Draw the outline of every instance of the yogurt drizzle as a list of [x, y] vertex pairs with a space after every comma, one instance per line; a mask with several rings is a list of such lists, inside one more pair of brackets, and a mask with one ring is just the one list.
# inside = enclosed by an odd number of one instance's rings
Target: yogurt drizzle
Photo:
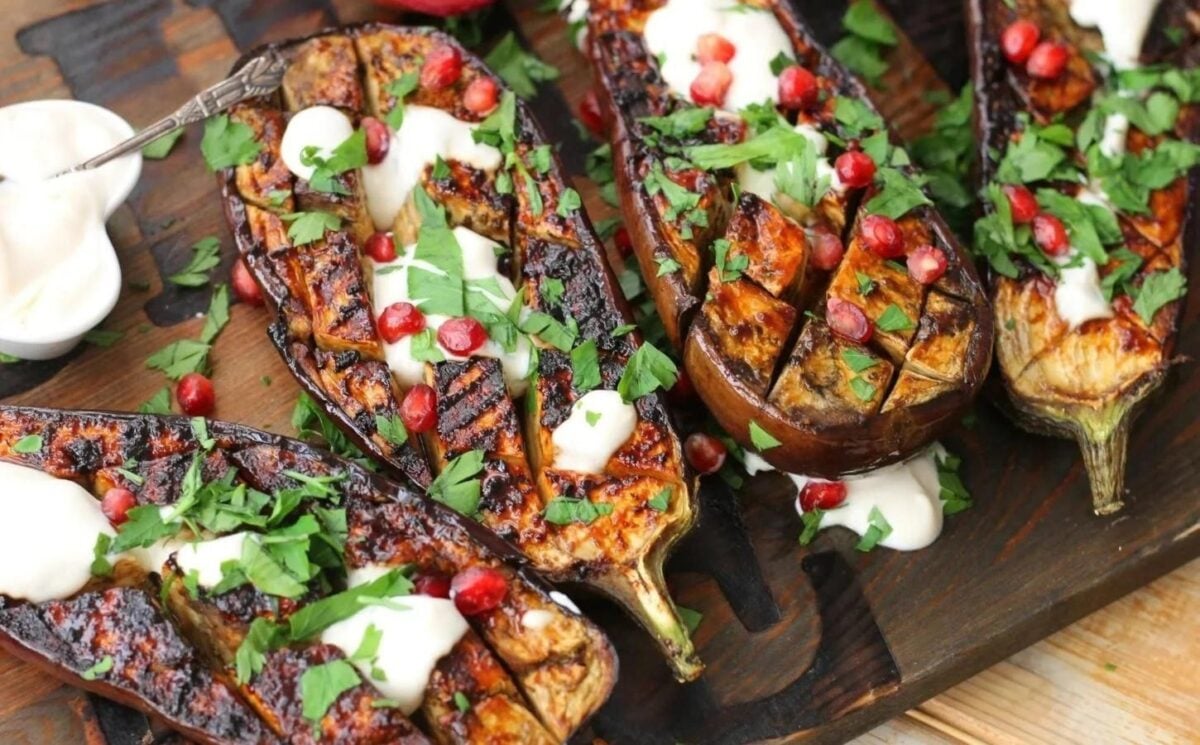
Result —
[[771, 72], [771, 61], [781, 54], [790, 59], [795, 59], [791, 42], [772, 12], [732, 0], [669, 0], [648, 15], [643, 32], [644, 41], [649, 51], [660, 58], [660, 70], [667, 85], [679, 95], [691, 101], [690, 88], [702, 67], [694, 58], [698, 39], [705, 34], [718, 33], [733, 43], [737, 51], [729, 65], [733, 80], [724, 102], [724, 108], [733, 111], [766, 101], [778, 103], [778, 80]]
[[[870, 515], [874, 508], [887, 519], [892, 529], [878, 544], [900, 551], [915, 551], [931, 545], [940, 534], [943, 524], [943, 513], [936, 459], [945, 456], [945, 450], [936, 444], [922, 453], [902, 462], [864, 473], [845, 477], [842, 481], [847, 487], [846, 500], [837, 508], [824, 511], [820, 528], [843, 526], [862, 536], [870, 529]], [[776, 470], [757, 454], [746, 452], [745, 467], [749, 475]], [[796, 486], [798, 494], [809, 481], [823, 481], [814, 477], [784, 473]], [[796, 507], [798, 513], [803, 514], [797, 496]]]

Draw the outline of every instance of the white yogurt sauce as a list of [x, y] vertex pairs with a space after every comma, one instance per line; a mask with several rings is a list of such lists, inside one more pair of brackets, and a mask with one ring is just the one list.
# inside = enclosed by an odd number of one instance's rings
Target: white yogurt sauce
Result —
[[198, 576], [198, 585], [205, 588], [211, 588], [220, 583], [223, 577], [222, 564], [229, 561], [237, 561], [241, 559], [245, 540], [259, 540], [257, 534], [246, 532], [237, 532], [213, 539], [184, 544], [176, 551], [175, 560], [181, 574], [186, 576], [195, 570]]
[[555, 617], [553, 613], [544, 609], [533, 609], [525, 611], [522, 615], [521, 622], [523, 627], [534, 631], [543, 629], [551, 623]]
[[[1089, 320], [1110, 318], [1114, 315], [1111, 306], [1104, 296], [1096, 263], [1091, 259], [1081, 255], [1073, 246], [1066, 256], [1053, 259], [1062, 268], [1056, 281], [1054, 297], [1056, 309], [1060, 317], [1067, 323], [1072, 331]], [[1109, 208], [1107, 200], [1103, 193], [1091, 188], [1087, 188], [1080, 192], [1078, 199], [1081, 203]]]
[[573, 404], [570, 416], [553, 431], [551, 439], [554, 447], [553, 466], [558, 469], [595, 474], [602, 473], [610, 458], [633, 435], [637, 422], [636, 408], [623, 400], [619, 392], [606, 390], [591, 390]]
[[120, 265], [103, 223], [129, 195], [141, 171], [141, 154], [128, 155], [91, 171], [50, 177], [103, 152], [134, 134], [132, 127], [113, 112], [94, 105], [68, 100], [33, 101], [0, 108], [0, 172], [5, 180], [0, 185], [0, 351], [26, 359], [48, 359], [65, 353], [114, 308], [121, 286]]
[[305, 180], [310, 180], [316, 167], [302, 163], [302, 152], [312, 146], [317, 149], [316, 155], [322, 158], [328, 158], [334, 149], [354, 135], [354, 128], [349, 118], [336, 108], [325, 106], [314, 106], [297, 112], [290, 118], [281, 141], [280, 150], [282, 161], [296, 177]]
[[385, 230], [390, 227], [427, 167], [435, 162], [439, 156], [444, 160], [460, 162], [482, 171], [494, 171], [502, 165], [501, 151], [491, 146], [474, 142], [472, 135], [477, 125], [462, 121], [437, 108], [411, 105], [405, 107], [402, 127], [393, 133], [387, 156], [380, 164], [363, 168], [363, 178], [369, 211], [377, 229]]
[[[451, 600], [420, 595], [411, 595], [389, 599], [397, 606], [369, 605], [348, 618], [330, 626], [321, 633], [321, 641], [339, 648], [350, 658], [359, 648], [368, 627], [373, 626], [381, 634], [375, 660], [350, 659], [364, 679], [383, 695], [398, 702], [401, 710], [407, 715], [420, 708], [431, 675], [438, 661], [450, 652], [468, 630], [468, 624]], [[379, 678], [372, 675], [373, 669], [382, 672]]]
[[100, 509], [99, 502], [86, 490], [74, 482], [57, 478], [33, 468], [0, 462], [0, 500], [5, 501], [4, 519], [0, 521], [0, 594], [33, 602], [66, 598], [81, 589], [90, 580], [94, 546], [99, 534], [114, 535], [114, 530]]
[[1126, 116], [1118, 113], [1107, 115], [1099, 144], [1100, 151], [1108, 158], [1117, 158], [1125, 153], [1130, 122]]
[[1073, 20], [1081, 26], [1097, 28], [1102, 36], [1107, 56], [1118, 69], [1136, 68], [1149, 25], [1160, 0], [1070, 0], [1070, 14]]
[[669, 0], [647, 17], [642, 37], [650, 53], [665, 59], [660, 68], [665, 82], [677, 94], [691, 101], [690, 88], [702, 67], [694, 58], [698, 39], [706, 33], [719, 33], [736, 47], [736, 54], [728, 64], [733, 78], [722, 108], [733, 111], [764, 101], [778, 102], [778, 80], [770, 71], [770, 61], [781, 53], [790, 58], [794, 58], [791, 42], [772, 12], [741, 6], [736, 0]]
[[[940, 445], [935, 444], [921, 454], [902, 462], [842, 479], [847, 488], [846, 498], [841, 506], [824, 512], [820, 528], [843, 526], [862, 536], [869, 530], [871, 511], [877, 508], [893, 530], [878, 544], [900, 551], [919, 550], [932, 544], [940, 534], [943, 524], [943, 512], [935, 457], [945, 454]], [[750, 475], [775, 469], [757, 454], [746, 452], [744, 466]], [[824, 481], [818, 478], [786, 473], [800, 492], [809, 481]], [[802, 512], [797, 494], [796, 507], [798, 514]]]
[[559, 11], [565, 13], [568, 24], [578, 24], [578, 29], [573, 40], [577, 48], [582, 50], [586, 47], [588, 30], [585, 20], [590, 7], [589, 0], [560, 0]]
[[188, 545], [187, 541], [174, 538], [166, 538], [159, 540], [147, 547], [137, 547], [125, 552], [124, 556], [134, 560], [145, 572], [162, 574], [162, 568], [168, 558]]
[[550, 598], [558, 605], [577, 614], [582, 613], [577, 605], [573, 602], [569, 596], [557, 590], [551, 590], [549, 593]]
[[[465, 280], [494, 280], [503, 293], [499, 298], [488, 292], [483, 293], [497, 308], [496, 312], [503, 315], [517, 294], [512, 282], [498, 270], [496, 250], [499, 244], [464, 227], [456, 227], [453, 233], [462, 252]], [[441, 274], [435, 266], [414, 258], [415, 244], [403, 248], [392, 262], [382, 264], [371, 261], [373, 278], [372, 300], [376, 318], [390, 305], [399, 302], [411, 302], [419, 307], [423, 298], [414, 298], [410, 292], [408, 277], [410, 266]], [[499, 358], [508, 390], [515, 396], [521, 396], [527, 387], [532, 348], [526, 336], [519, 335], [513, 352], [508, 352], [498, 343], [491, 339], [472, 355]], [[415, 359], [412, 352], [413, 336], [407, 336], [394, 343], [384, 343], [388, 365], [401, 383], [407, 387], [424, 382], [424, 362]], [[425, 316], [427, 327], [436, 331], [449, 317], [430, 313]], [[462, 360], [467, 358], [454, 355], [437, 344], [437, 348], [449, 359]], [[471, 292], [482, 292], [477, 288]]]
[[[775, 203], [779, 190], [777, 184], [778, 169], [783, 168], [790, 173], [792, 169], [790, 162], [762, 170], [755, 169], [749, 162], [743, 162], [735, 166], [735, 174], [742, 191], [754, 194], [767, 202]], [[795, 125], [795, 130], [806, 138], [814, 147], [818, 156], [816, 163], [817, 177], [826, 179], [830, 189], [841, 193], [845, 187], [841, 183], [834, 168], [825, 156], [828, 148], [828, 140], [817, 128], [805, 123]]]

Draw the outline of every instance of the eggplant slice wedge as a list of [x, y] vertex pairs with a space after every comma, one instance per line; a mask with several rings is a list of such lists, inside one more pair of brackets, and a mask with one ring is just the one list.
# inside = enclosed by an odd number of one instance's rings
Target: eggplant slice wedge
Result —
[[[240, 251], [277, 315], [269, 335], [303, 387], [368, 454], [443, 500], [464, 477], [477, 483], [476, 498], [454, 503], [520, 550], [545, 577], [592, 586], [617, 600], [655, 637], [679, 680], [695, 679], [702, 667], [661, 575], [665, 556], [696, 519], [693, 491], [662, 393], [677, 373], [668, 358], [642, 342], [597, 238], [551, 147], [523, 104], [453, 38], [434, 30], [372, 24], [336, 29], [273, 47], [291, 61], [279, 100], [260, 100], [235, 108], [230, 119], [251, 129], [260, 150], [255, 159], [218, 173], [226, 212]], [[392, 137], [383, 163], [337, 170], [335, 151], [301, 153], [324, 170], [289, 169], [288, 140], [318, 135], [296, 123], [301, 116], [342, 119], [343, 137], [384, 120]], [[394, 301], [411, 299], [425, 314], [424, 330], [385, 342], [375, 321]], [[489, 331], [484, 348], [451, 355], [434, 321], [463, 316]], [[436, 394], [437, 425], [419, 435], [403, 428], [402, 405], [416, 388]], [[365, 249], [376, 231], [390, 234], [399, 257], [391, 261]], [[309, 235], [299, 225], [314, 212], [329, 222]], [[574, 451], [584, 451], [584, 463], [559, 453], [571, 430]], [[490, 108], [465, 94], [495, 93]], [[555, 431], [586, 416], [586, 427]], [[619, 434], [598, 434], [620, 418]]]
[[[680, 0], [593, 0], [588, 8], [586, 43], [612, 142], [617, 191], [638, 260], [670, 339], [681, 349], [686, 370], [706, 406], [731, 436], [781, 470], [831, 478], [908, 458], [959, 420], [979, 390], [990, 363], [993, 332], [985, 291], [968, 256], [919, 188], [919, 178], [858, 82], [817, 44], [787, 3], [770, 0], [704, 0], [691, 8]], [[742, 42], [729, 64], [710, 63], [734, 82], [727, 91], [711, 92], [710, 65], [693, 61], [701, 41], [688, 35], [708, 22], [689, 22], [693, 12]], [[840, 181], [831, 163], [849, 149], [868, 153], [875, 170], [855, 187]], [[779, 75], [807, 84], [809, 95], [778, 105]], [[866, 216], [886, 216], [895, 237], [878, 252], [863, 233], [877, 234], [878, 220]], [[923, 257], [934, 263], [931, 274], [908, 269]]]
[[[154, 714], [195, 741], [210, 743], [340, 742], [405, 743], [563, 742], [604, 703], [618, 675], [615, 653], [601, 630], [555, 599], [515, 551], [473, 522], [417, 492], [305, 444], [238, 425], [182, 418], [0, 407], [0, 461], [42, 474], [80, 494], [73, 517], [88, 515], [108, 527], [97, 500], [114, 489], [129, 490], [136, 503], [122, 526], [95, 547], [96, 562], [75, 590], [52, 598], [0, 596], [0, 636], [6, 648], [80, 686]], [[467, 571], [486, 571], [503, 578], [507, 593], [497, 607], [472, 615], [434, 667], [410, 717], [371, 682], [388, 680], [361, 667], [371, 655], [329, 641], [320, 631], [366, 607], [369, 600], [382, 605], [437, 601], [398, 590], [412, 579], [453, 577]], [[207, 577], [201, 554], [243, 532], [241, 553], [228, 554], [238, 568], [220, 564], [220, 584]], [[63, 549], [85, 571], [93, 550], [90, 544]], [[345, 675], [351, 662], [362, 671], [330, 690], [331, 670]], [[67, 571], [80, 569], [65, 558], [50, 555]], [[387, 649], [386, 632], [373, 645]]]
[[[1104, 40], [1096, 30], [1077, 25], [1063, 3], [991, 0], [968, 1], [983, 186], [988, 193], [987, 214], [976, 224], [976, 248], [991, 263], [990, 284], [995, 316], [998, 366], [1013, 419], [1030, 431], [1078, 440], [1089, 477], [1096, 514], [1111, 514], [1122, 508], [1129, 428], [1150, 394], [1161, 386], [1169, 369], [1186, 282], [1184, 242], [1193, 216], [1195, 180], [1187, 174], [1200, 159], [1194, 144], [1200, 117], [1195, 93], [1172, 82], [1193, 80], [1200, 47], [1187, 19], [1196, 4], [1169, 0], [1158, 6], [1143, 59], [1107, 59]], [[1032, 23], [1042, 40], [1066, 51], [1066, 63], [1056, 77], [1033, 77], [1024, 65], [1011, 63], [1000, 48], [1003, 32], [1016, 22]], [[1017, 221], [1016, 203], [1007, 194], [1015, 190], [1037, 195], [1038, 209], [1064, 224], [1070, 242], [1065, 256], [1051, 256], [1063, 243], [1043, 242]], [[1162, 31], [1172, 27], [1184, 34], [1181, 44], [1170, 43]], [[1120, 30], [1136, 33], [1136, 20], [1128, 18]]]

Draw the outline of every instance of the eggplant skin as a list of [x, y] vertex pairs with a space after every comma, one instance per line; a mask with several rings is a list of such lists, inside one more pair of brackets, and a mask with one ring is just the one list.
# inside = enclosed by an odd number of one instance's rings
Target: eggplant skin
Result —
[[[436, 89], [420, 86], [405, 98], [405, 104], [435, 107], [463, 121], [478, 122], [486, 118], [462, 105], [465, 88], [485, 76], [504, 90], [506, 84], [452, 38], [436, 30], [373, 23], [332, 29], [249, 52], [250, 56], [272, 48], [293, 62], [280, 96], [240, 104], [230, 115], [250, 126], [262, 148], [258, 160], [217, 173], [225, 212], [239, 249], [275, 315], [268, 334], [301, 386], [369, 456], [422, 489], [455, 458], [476, 450], [483, 453], [479, 522], [516, 547], [550, 580], [582, 582], [614, 598], [653, 633], [679, 680], [693, 680], [703, 670], [685, 625], [671, 601], [657, 564], [693, 525], [696, 513], [693, 475], [684, 466], [681, 443], [661, 394], [643, 395], [637, 402], [638, 422], [633, 435], [611, 459], [593, 490], [640, 514], [647, 494], [670, 493], [671, 507], [647, 520], [617, 512], [590, 526], [603, 541], [579, 542], [575, 525], [558, 525], [545, 518], [553, 499], [576, 499], [575, 492], [559, 493], [555, 481], [545, 477], [553, 462], [545, 423], [520, 421], [520, 412], [543, 409], [538, 400], [549, 389], [534, 381], [526, 402], [513, 401], [494, 358], [425, 364], [424, 379], [438, 394], [438, 427], [396, 446], [379, 432], [380, 421], [395, 419], [407, 387], [389, 371], [370, 315], [371, 263], [361, 259], [364, 241], [355, 228], [366, 212], [364, 199], [348, 184], [336, 208], [344, 226], [307, 245], [294, 245], [280, 225], [291, 199], [301, 209], [319, 197], [299, 179], [277, 169], [285, 111], [316, 104], [340, 107], [354, 119], [369, 115], [384, 119], [395, 105], [392, 83], [418, 70], [431, 50], [441, 45], [458, 48], [463, 59], [462, 76], [451, 85]], [[501, 261], [528, 307], [576, 331], [573, 347], [594, 343], [605, 390], [615, 389], [622, 371], [642, 342], [640, 333], [615, 333], [632, 322], [630, 310], [589, 219], [581, 209], [557, 209], [569, 187], [562, 166], [524, 102], [516, 100], [512, 151], [537, 167], [511, 169], [512, 187], [501, 189], [498, 174], [451, 162], [437, 175], [430, 165], [417, 186], [444, 209], [449, 226], [470, 228], [512, 249]], [[419, 211], [414, 200], [402, 207], [391, 227], [396, 241], [404, 246], [416, 241]], [[575, 399], [568, 364], [560, 402], [548, 402], [550, 408]], [[543, 360], [560, 352], [547, 346], [538, 351]], [[537, 165], [548, 154], [549, 167]]]
[[[438, 722], [412, 722], [396, 709], [372, 707], [375, 691], [365, 684], [343, 694], [318, 725], [326, 740], [354, 742], [490, 742], [510, 731], [540, 732], [546, 741], [565, 741], [605, 702], [617, 677], [616, 653], [601, 631], [581, 616], [560, 606], [518, 553], [474, 522], [410, 489], [301, 442], [217, 420], [207, 426], [215, 444], [202, 461], [204, 479], [216, 478], [232, 469], [244, 484], [268, 493], [295, 485], [294, 472], [314, 478], [338, 474], [347, 520], [346, 562], [349, 567], [411, 565], [415, 571], [451, 576], [471, 566], [489, 566], [505, 574], [509, 593], [497, 609], [469, 619], [474, 629], [438, 666], [453, 671], [458, 690], [474, 701], [504, 695], [507, 705], [491, 704], [486, 718], [462, 711], [453, 726], [471, 735], [457, 740]], [[180, 612], [183, 594], [161, 584], [172, 574], [173, 558], [158, 573], [149, 573], [122, 559], [110, 578], [95, 578], [72, 597], [33, 604], [0, 596], [0, 646], [71, 683], [155, 715], [194, 741], [206, 743], [312, 742], [313, 724], [299, 719], [298, 677], [307, 666], [342, 657], [337, 649], [307, 642], [268, 653], [263, 671], [244, 686], [236, 685], [227, 654], [237, 647], [253, 617], [281, 620], [325, 590], [289, 600], [269, 597], [248, 586], [212, 598], [203, 591]], [[187, 418], [0, 406], [0, 459], [77, 482], [98, 496], [115, 484], [132, 490], [139, 504], [171, 504], [179, 498], [183, 473], [201, 448]], [[529, 610], [542, 611], [549, 620], [543, 628], [530, 629], [520, 621]], [[36, 452], [15, 452], [15, 443], [32, 434], [43, 438]], [[111, 671], [86, 681], [82, 673], [110, 656]], [[436, 675], [427, 695], [439, 696]]]
[[[905, 235], [906, 253], [928, 243], [942, 250], [948, 261], [947, 272], [928, 288], [863, 248], [859, 239], [863, 205], [873, 194], [831, 193], [810, 210], [770, 204], [747, 192], [730, 200], [732, 174], [704, 174], [721, 182], [715, 196], [697, 186], [709, 222], [686, 247], [660, 207], [643, 186], [647, 162], [671, 163], [672, 150], [641, 119], [670, 113], [688, 105], [669, 91], [640, 35], [647, 14], [658, 4], [644, 0], [592, 0], [588, 15], [588, 50], [604, 117], [610, 128], [617, 190], [639, 265], [670, 339], [681, 349], [686, 371], [709, 411], [737, 442], [757, 452], [751, 423], [781, 442], [759, 454], [779, 470], [834, 478], [903, 460], [957, 424], [979, 391], [990, 367], [994, 330], [985, 290], [971, 259], [934, 208], [918, 207], [897, 220]], [[807, 350], [806, 343], [825, 334], [823, 322], [809, 317], [824, 312], [827, 297], [853, 301], [875, 321], [892, 304], [912, 321], [909, 330], [877, 331], [865, 353], [888, 361], [848, 386], [854, 371]], [[834, 100], [841, 95], [871, 105], [865, 89], [813, 39], [789, 2], [766, 0], [750, 3], [772, 13], [791, 40], [797, 61], [816, 74], [826, 103], [803, 115], [805, 122], [830, 131], [836, 128]], [[840, 265], [830, 272], [812, 265], [806, 236], [793, 214], [807, 226], [840, 234], [848, 250]], [[737, 254], [749, 263], [737, 280], [724, 281], [713, 265], [712, 234], [728, 240], [728, 257]], [[942, 299], [954, 303], [970, 333], [963, 334], [924, 315], [928, 298], [937, 298], [932, 313], [942, 314]], [[738, 141], [727, 117], [713, 117], [714, 124], [683, 145]], [[658, 267], [663, 259], [674, 259], [684, 270], [662, 274]], [[873, 279], [875, 290], [860, 292], [858, 276]], [[704, 256], [697, 272], [689, 268], [692, 255]], [[946, 374], [930, 378], [930, 363]], [[942, 333], [958, 335], [952, 339], [928, 338]], [[870, 376], [870, 396], [861, 385]]]
[[[1111, 514], [1123, 507], [1126, 449], [1132, 423], [1166, 379], [1171, 364], [1183, 300], [1171, 302], [1158, 311], [1149, 325], [1134, 312], [1127, 295], [1113, 301], [1113, 318], [1090, 320], [1072, 331], [1059, 316], [1054, 304], [1053, 281], [1027, 266], [1017, 278], [1007, 278], [991, 270], [988, 280], [998, 334], [996, 347], [999, 376], [1005, 395], [1000, 407], [1020, 426], [1032, 432], [1078, 440], [1088, 472], [1096, 514]], [[966, 0], [976, 111], [975, 122], [981, 154], [980, 178], [983, 185], [993, 181], [998, 164], [991, 153], [1003, 152], [1020, 128], [1016, 115], [1028, 111], [1038, 123], [1082, 111], [1099, 81], [1084, 54], [1103, 50], [1099, 33], [1076, 26], [1058, 3], [1024, 0], [1013, 9], [1002, 0]], [[1196, 172], [1152, 193], [1147, 216], [1118, 215], [1127, 248], [1144, 260], [1134, 283], [1149, 272], [1177, 268], [1186, 275], [1185, 247], [1198, 237], [1195, 213]], [[1010, 69], [999, 48], [1000, 32], [1018, 17], [1033, 19], [1047, 32], [1069, 41], [1073, 48], [1068, 72], [1057, 81], [1036, 83]], [[1194, 13], [1194, 4], [1183, 0], [1164, 0], [1156, 15], [1146, 50], [1150, 63], [1165, 62], [1184, 67], [1200, 65], [1200, 44], [1168, 45], [1157, 28], [1186, 27], [1185, 19]], [[1194, 141], [1200, 136], [1200, 110], [1186, 104], [1171, 136]], [[1156, 144], [1133, 125], [1125, 143], [1133, 154]]]

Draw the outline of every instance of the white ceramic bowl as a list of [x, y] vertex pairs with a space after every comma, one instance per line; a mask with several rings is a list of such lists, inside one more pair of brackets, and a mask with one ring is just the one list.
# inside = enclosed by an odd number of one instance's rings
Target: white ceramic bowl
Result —
[[[50, 359], [67, 353], [109, 314], [117, 302], [123, 281], [115, 250], [103, 224], [129, 195], [141, 174], [141, 154], [128, 155], [91, 172], [68, 174], [50, 182], [43, 180], [107, 149], [134, 134], [134, 128], [117, 114], [96, 105], [70, 100], [48, 100], [28, 102], [0, 108], [0, 172], [6, 179], [0, 190], [0, 200], [8, 189], [22, 189], [21, 198], [35, 198], [40, 190], [80, 188], [96, 195], [97, 208], [88, 219], [92, 224], [84, 226], [77, 240], [79, 255], [87, 259], [86, 293], [56, 298], [61, 303], [74, 303], [63, 316], [43, 323], [31, 317], [20, 322], [0, 317], [0, 352], [23, 359], [36, 360]], [[0, 241], [0, 263], [5, 262], [5, 244]], [[46, 151], [47, 138], [56, 145]]]

